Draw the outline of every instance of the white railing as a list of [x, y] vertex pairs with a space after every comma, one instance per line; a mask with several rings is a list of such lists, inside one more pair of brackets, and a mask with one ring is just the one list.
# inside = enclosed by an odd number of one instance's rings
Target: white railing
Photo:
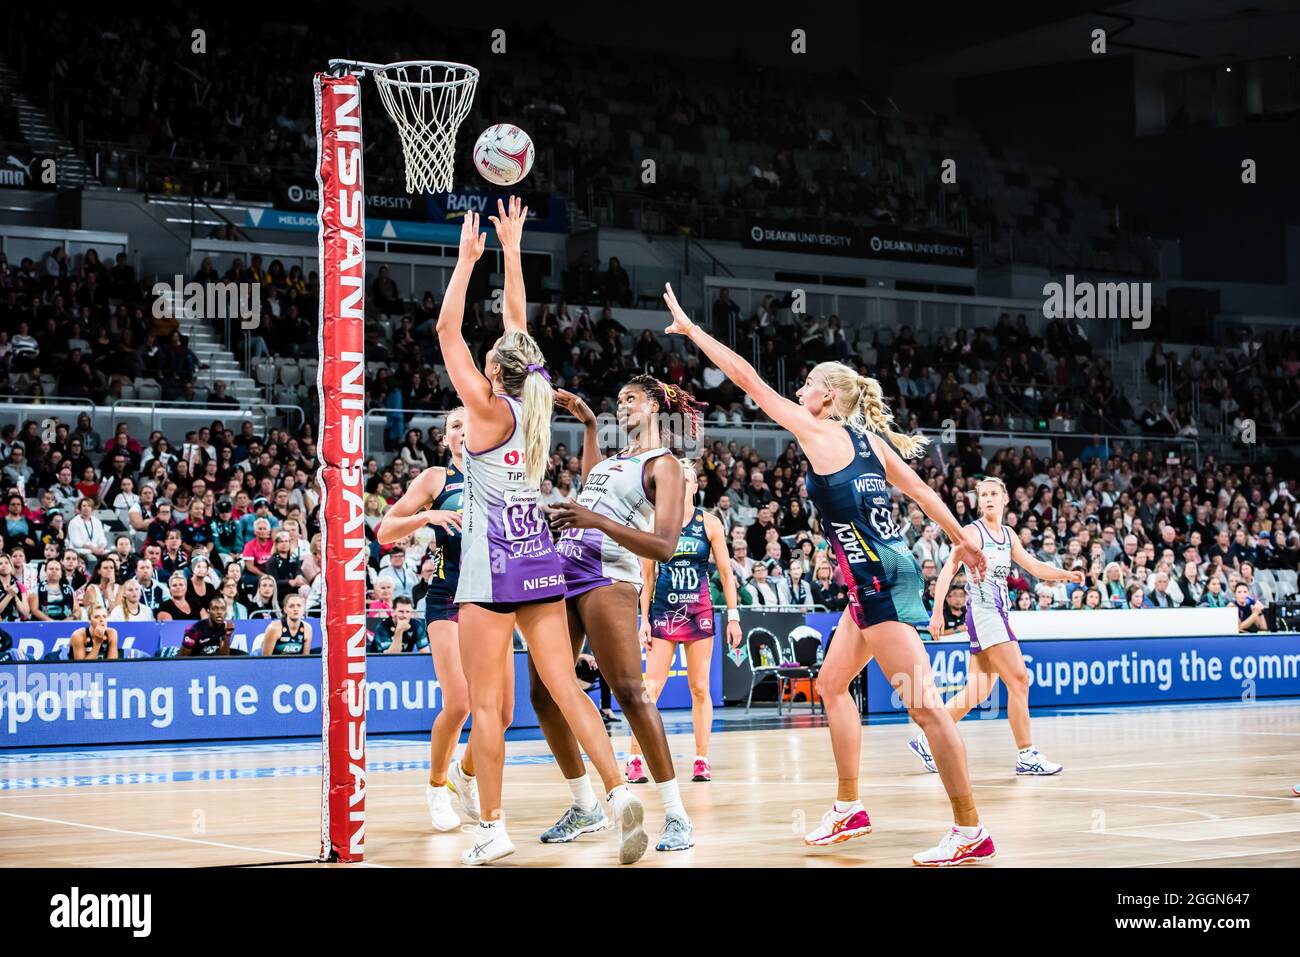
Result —
[[129, 253], [127, 233], [93, 230], [50, 228], [0, 224], [0, 249], [11, 266], [17, 267], [24, 257], [31, 258], [39, 270], [44, 259], [57, 244], [63, 246], [72, 264], [76, 264], [79, 256], [94, 248], [105, 268], [111, 268], [118, 253]]
[[[457, 261], [457, 247], [429, 245], [427, 253], [393, 252], [373, 249], [373, 245], [383, 237], [367, 237], [366, 278], [368, 284], [375, 278], [381, 266], [387, 266], [389, 274], [408, 301], [418, 301], [427, 289], [440, 301]], [[260, 255], [264, 269], [274, 260], [280, 260], [287, 274], [295, 265], [301, 268], [304, 279], [313, 271], [319, 272], [317, 244], [281, 244], [255, 241], [195, 239], [190, 242], [187, 280], [196, 273], [205, 257], [210, 257], [219, 274], [224, 274], [234, 257], [239, 257], [247, 268], [253, 255]], [[483, 256], [493, 271], [493, 286], [500, 287], [503, 281], [497, 276], [502, 270], [501, 249], [488, 247]], [[546, 256], [548, 265], [545, 274], [550, 275], [553, 269], [553, 252], [545, 249], [525, 249], [526, 257]]]

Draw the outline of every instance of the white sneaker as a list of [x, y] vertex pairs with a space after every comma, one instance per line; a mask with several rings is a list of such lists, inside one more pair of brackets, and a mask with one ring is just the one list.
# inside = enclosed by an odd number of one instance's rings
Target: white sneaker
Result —
[[451, 805], [451, 797], [448, 789], [445, 785], [436, 787], [430, 784], [426, 784], [425, 796], [432, 826], [435, 831], [446, 832], [459, 828], [461, 820]]
[[450, 763], [447, 776], [447, 787], [451, 793], [456, 795], [461, 811], [468, 820], [476, 823], [481, 820], [479, 797], [476, 779], [464, 773], [460, 760], [456, 759]]
[[819, 825], [805, 836], [804, 843], [810, 846], [827, 846], [870, 834], [872, 827], [868, 814], [859, 802], [855, 802], [844, 811], [837, 811], [833, 805], [823, 816]]
[[979, 863], [993, 859], [996, 855], [993, 842], [987, 831], [981, 826], [977, 835], [973, 838], [966, 837], [954, 825], [938, 846], [913, 856], [913, 864], [918, 866], [939, 867], [956, 866], [971, 863]]
[[488, 827], [481, 823], [474, 830], [474, 845], [462, 854], [462, 863], [473, 866], [491, 863], [514, 853], [515, 847], [506, 833], [504, 824]]
[[619, 860], [621, 864], [633, 864], [645, 854], [650, 840], [644, 829], [644, 806], [624, 785], [615, 791], [622, 791], [610, 799], [619, 831]]
[[909, 741], [909, 748], [922, 762], [930, 773], [938, 773], [938, 769], [935, 763], [925, 734], [921, 733]]
[[1043, 776], [1054, 775], [1063, 771], [1063, 765], [1048, 761], [1036, 748], [1032, 748], [1027, 751], [1017, 753], [1016, 775], [1036, 775]]

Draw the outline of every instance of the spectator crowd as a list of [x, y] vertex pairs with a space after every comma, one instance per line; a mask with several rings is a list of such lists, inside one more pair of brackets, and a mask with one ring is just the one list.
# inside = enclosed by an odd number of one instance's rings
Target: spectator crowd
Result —
[[[1105, 197], [1085, 191], [1052, 163], [1029, 164], [960, 117], [904, 113], [850, 79], [801, 70], [773, 71], [730, 50], [705, 59], [585, 42], [559, 36], [545, 23], [501, 23], [510, 44], [510, 57], [488, 56], [486, 30], [435, 23], [415, 6], [396, 16], [366, 20], [367, 43], [397, 61], [426, 55], [433, 35], [442, 57], [478, 66], [483, 74], [463, 128], [476, 131], [507, 117], [529, 129], [539, 150], [531, 187], [577, 203], [613, 226], [739, 240], [752, 216], [934, 229], [984, 236], [999, 248], [1014, 233], [1022, 250], [1051, 245], [1058, 264], [1082, 263], [1094, 240], [1116, 240]], [[280, 200], [287, 186], [312, 181], [315, 120], [304, 80], [357, 41], [352, 22], [269, 18], [252, 31], [238, 11], [165, 5], [151, 16], [105, 9], [92, 24], [68, 11], [18, 9], [10, 26], [9, 60], [25, 90], [75, 142], [88, 142], [87, 160], [112, 186], [226, 199]], [[367, 123], [367, 170], [369, 192], [395, 194], [401, 189], [400, 150], [392, 123]], [[959, 157], [964, 175], [950, 186], [918, 173], [938, 156]], [[456, 183], [474, 182], [468, 148], [456, 155]], [[664, 156], [652, 183], [640, 180], [642, 158]], [[366, 113], [381, 116], [377, 92], [366, 87]], [[1118, 256], [1108, 265], [1134, 272], [1143, 266]]]
[[[123, 422], [106, 438], [85, 414], [44, 434], [35, 419], [0, 429], [5, 514], [0, 562], [0, 623], [30, 620], [77, 623], [72, 655], [110, 656], [116, 647], [108, 638], [116, 623], [155, 620], [197, 622], [191, 654], [228, 651], [228, 622], [267, 618], [275, 624], [275, 650], [305, 615], [319, 615], [321, 590], [315, 434], [309, 423], [293, 435], [279, 428], [262, 437], [247, 420], [236, 432], [217, 420], [173, 443], [159, 431], [138, 439]], [[976, 447], [943, 461], [931, 451], [916, 467], [965, 524], [975, 519], [975, 483], [984, 474], [1004, 479], [1012, 497], [1005, 521], [1027, 550], [1049, 565], [1084, 572], [1084, 584], [1037, 581], [1016, 569], [1008, 581], [1015, 607], [1026, 610], [1236, 606], [1243, 631], [1269, 630], [1268, 607], [1295, 597], [1300, 544], [1295, 493], [1271, 468], [1229, 467], [1209, 457], [1199, 469], [1144, 453], [1090, 446], [1070, 458], [1061, 449], [1045, 460], [1029, 449], [1002, 448], [985, 457]], [[703, 504], [723, 522], [742, 605], [845, 608], [848, 594], [802, 480], [809, 466], [792, 443], [772, 462], [751, 449], [714, 440], [698, 461]], [[418, 609], [437, 568], [431, 528], [384, 547], [373, 535], [385, 512], [425, 466], [446, 464], [450, 454], [436, 425], [425, 436], [411, 431], [397, 450], [366, 461], [365, 523], [369, 539], [368, 592], [372, 652], [427, 649]], [[914, 505], [894, 515], [924, 573], [927, 604], [950, 546]], [[579, 450], [556, 445], [541, 490], [545, 505], [572, 498], [581, 491]], [[961, 576], [949, 595], [949, 624], [960, 631]], [[303, 648], [285, 639], [288, 654]]]

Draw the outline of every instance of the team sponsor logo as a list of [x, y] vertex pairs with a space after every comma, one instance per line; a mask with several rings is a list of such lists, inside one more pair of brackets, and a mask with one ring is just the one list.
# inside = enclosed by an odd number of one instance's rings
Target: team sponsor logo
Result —
[[517, 450], [512, 449], [506, 452], [503, 457], [503, 461], [508, 465], [517, 465], [521, 463], [522, 459], [521, 453]]
[[583, 556], [583, 550], [581, 545], [569, 539], [562, 538], [560, 542], [556, 544], [555, 548], [556, 552], [564, 558], [575, 560], [580, 560]]
[[324, 776], [323, 849], [342, 861], [360, 861], [364, 854], [366, 771], [365, 758], [365, 698], [366, 632], [364, 606], [367, 548], [363, 510], [365, 394], [363, 341], [365, 266], [360, 89], [354, 78], [317, 77], [321, 251], [322, 255], [322, 343], [318, 385], [321, 397], [321, 481], [326, 492], [322, 507], [323, 549], [328, 601], [324, 628], [328, 699], [326, 706], [328, 771]]
[[702, 539], [692, 536], [681, 536], [677, 548], [677, 552], [688, 557], [692, 556], [705, 545]]
[[14, 152], [6, 151], [3, 165], [0, 165], [0, 186], [34, 189], [52, 189], [57, 188], [58, 165], [55, 156], [40, 156], [19, 150], [24, 156], [14, 155]]
[[537, 537], [530, 540], [511, 542], [509, 547], [511, 559], [525, 558], [540, 555], [547, 551], [547, 544]]
[[562, 573], [523, 580], [523, 590], [530, 591], [553, 586], [564, 587], [566, 582]]
[[698, 571], [692, 566], [680, 567], [670, 566], [668, 570], [670, 577], [670, 587], [674, 593], [698, 593], [699, 585]]
[[856, 530], [851, 523], [837, 522], [831, 522], [837, 540], [841, 545], [845, 556], [850, 563], [857, 564], [867, 562], [867, 556]]

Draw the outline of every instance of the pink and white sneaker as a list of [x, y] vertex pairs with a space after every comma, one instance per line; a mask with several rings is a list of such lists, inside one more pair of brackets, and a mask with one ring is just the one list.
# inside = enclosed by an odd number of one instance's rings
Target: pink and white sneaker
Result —
[[642, 759], [639, 755], [631, 757], [626, 764], [625, 772], [628, 782], [632, 784], [638, 784], [647, 783], [648, 779], [643, 767]]
[[698, 758], [694, 761], [693, 768], [692, 781], [697, 782], [706, 782], [711, 781], [711, 768], [707, 758]]
[[995, 847], [987, 831], [981, 826], [978, 834], [973, 838], [966, 837], [954, 825], [939, 845], [913, 856], [913, 864], [918, 866], [943, 867], [988, 861], [995, 857]]
[[869, 834], [872, 828], [868, 815], [859, 802], [854, 802], [846, 811], [837, 811], [833, 806], [823, 817], [818, 827], [806, 835], [804, 841], [808, 846], [827, 846], [836, 844]]

